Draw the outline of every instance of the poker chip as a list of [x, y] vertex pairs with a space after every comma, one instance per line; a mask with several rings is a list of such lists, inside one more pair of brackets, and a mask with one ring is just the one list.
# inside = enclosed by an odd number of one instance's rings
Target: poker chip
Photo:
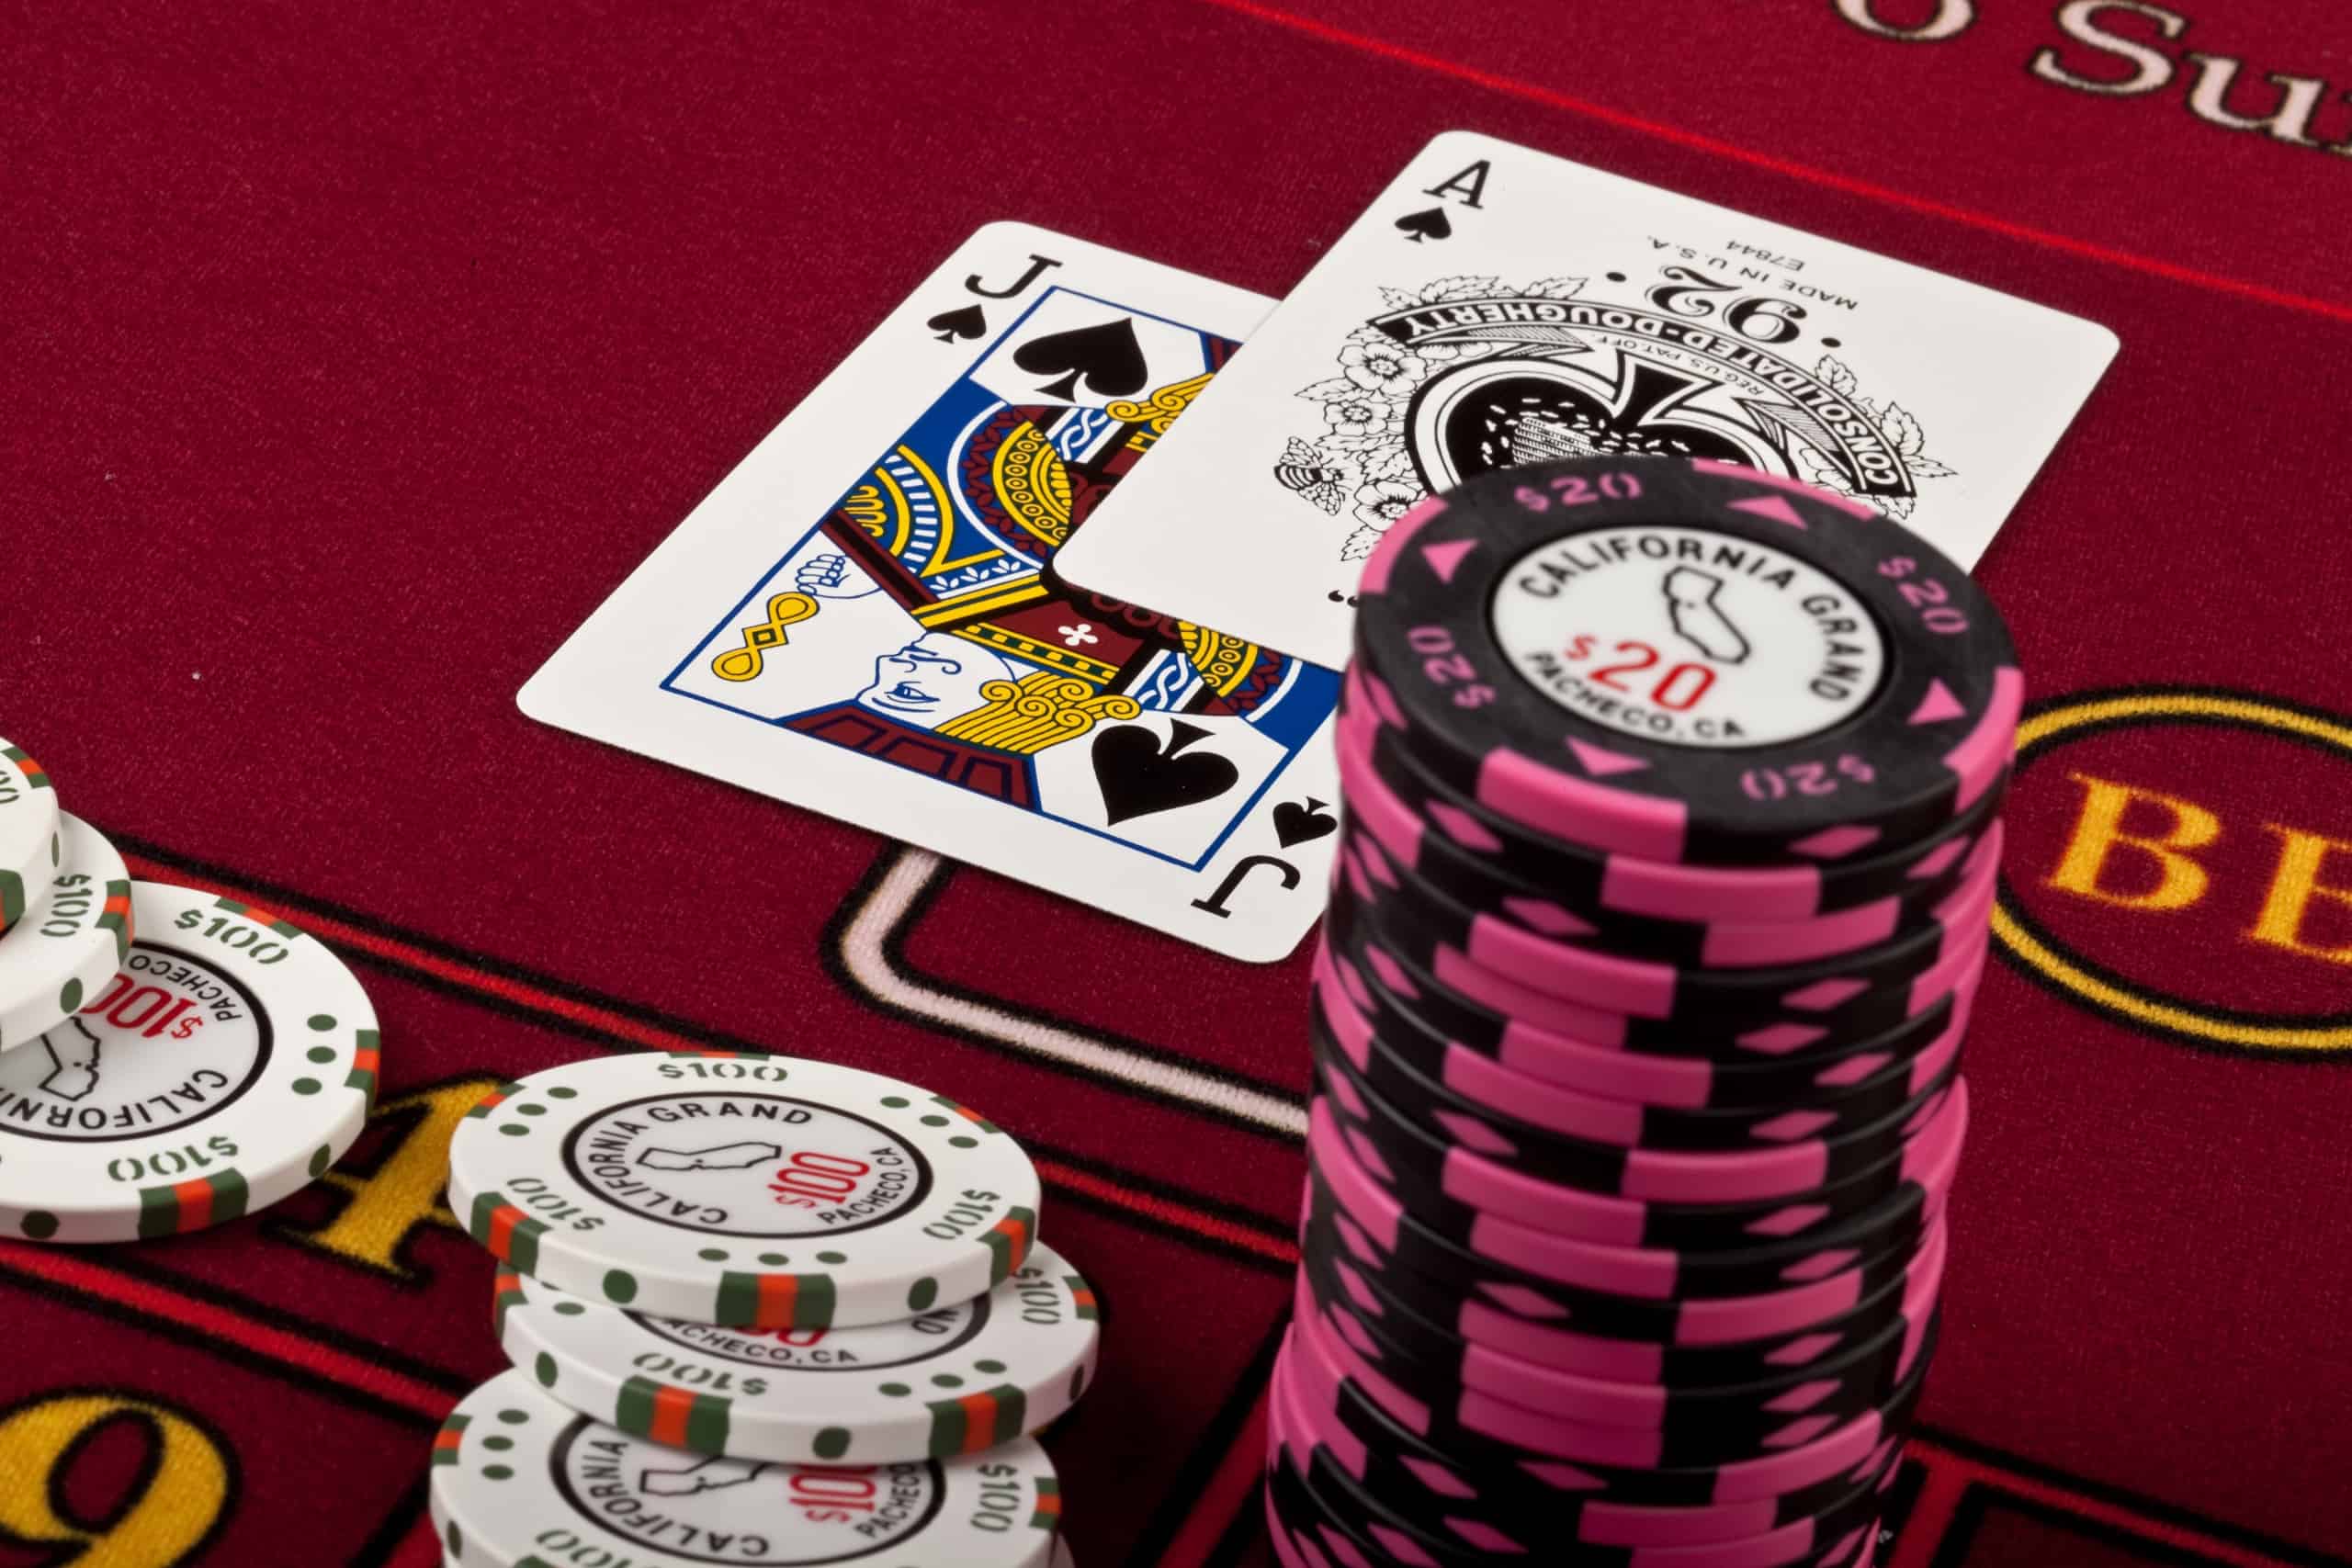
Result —
[[[1466, 1278], [1480, 1263], [1505, 1276], [1519, 1275], [1625, 1303], [1623, 1316], [1636, 1317], [1631, 1303], [1673, 1302], [1695, 1308], [1699, 1302], [1812, 1287], [1848, 1270], [1915, 1247], [1942, 1213], [1949, 1195], [1950, 1168], [1846, 1222], [1809, 1228], [1792, 1238], [1759, 1238], [1747, 1247], [1680, 1249], [1623, 1247], [1555, 1233], [1500, 1213], [1472, 1210], [1466, 1224], [1456, 1221], [1457, 1210], [1416, 1211], [1408, 1208], [1355, 1157], [1326, 1109], [1317, 1106], [1310, 1136], [1309, 1207], [1321, 1201], [1408, 1267], [1441, 1279]], [[1606, 1304], [1588, 1310], [1579, 1320], [1591, 1324], [1610, 1314]]]
[[[1320, 1021], [1376, 1092], [1389, 1092], [1387, 1061], [1396, 1060], [1411, 1081], [1426, 1077], [1480, 1110], [1567, 1137], [1623, 1146], [1703, 1152], [1785, 1145], [1794, 1131], [1788, 1105], [1683, 1110], [1584, 1091], [1523, 1073], [1422, 1024], [1406, 1009], [1385, 1005], [1371, 978], [1326, 949], [1315, 957], [1314, 997]], [[1969, 1018], [1969, 1003], [1943, 1010], [1944, 1025], [1921, 1052], [1857, 1085], [1828, 1088], [1805, 1105], [1804, 1127], [1811, 1135], [1832, 1137], [1879, 1122], [1932, 1088], [1956, 1061]]]
[[1035, 1440], [1023, 1438], [969, 1455], [831, 1467], [694, 1452], [601, 1423], [557, 1401], [519, 1371], [510, 1370], [474, 1389], [440, 1427], [432, 1450], [430, 1508], [447, 1562], [467, 1568], [520, 1568], [539, 1562], [627, 1563], [631, 1568], [682, 1568], [721, 1562], [745, 1568], [802, 1568], [858, 1560], [903, 1568], [1042, 1568], [1056, 1561], [1061, 1495], [1051, 1461]]
[[1283, 1345], [1274, 1374], [1274, 1393], [1286, 1422], [1298, 1438], [1329, 1452], [1337, 1465], [1372, 1494], [1390, 1498], [1408, 1517], [1496, 1541], [1519, 1541], [1538, 1531], [1542, 1540], [1605, 1547], [1685, 1547], [1750, 1539], [1810, 1517], [1884, 1483], [1895, 1468], [1894, 1444], [1883, 1441], [1855, 1466], [1807, 1487], [1749, 1501], [1675, 1506], [1632, 1504], [1582, 1492], [1579, 1476], [1543, 1465], [1467, 1468], [1425, 1442], [1373, 1403], [1291, 1335]]
[[38, 904], [0, 938], [0, 1059], [49, 1033], [99, 994], [122, 960], [132, 935], [131, 883], [120, 856], [105, 838], [72, 814], [59, 813], [57, 871]]
[[2005, 625], [1965, 572], [1922, 539], [1849, 499], [1720, 463], [1628, 457], [1542, 465], [1488, 474], [1426, 504], [1388, 530], [1363, 574], [1356, 654], [1374, 712], [1438, 776], [1502, 816], [1548, 836], [1660, 863], [1775, 864], [1918, 840], [1973, 807], [2005, 773], [2024, 684]]
[[1919, 1055], [1945, 1042], [1955, 1017], [1972, 1004], [1978, 976], [1972, 975], [1927, 1010], [1858, 1044], [1742, 1062], [1720, 1062], [1661, 1052], [1639, 1053], [1597, 1046], [1464, 998], [1421, 967], [1343, 919], [1333, 920], [1327, 947], [1330, 964], [1351, 996], [1384, 1024], [1442, 1040], [1450, 1051], [1474, 1051], [1526, 1077], [1658, 1107], [1697, 1110], [1802, 1105], [1882, 1087], [1892, 1077], [1906, 1081]]
[[1742, 1392], [1866, 1347], [1892, 1330], [1913, 1331], [1939, 1301], [1949, 1239], [1940, 1225], [1927, 1230], [1905, 1271], [1842, 1314], [1762, 1338], [1714, 1344], [1685, 1345], [1611, 1337], [1581, 1326], [1522, 1315], [1512, 1307], [1528, 1304], [1527, 1298], [1488, 1296], [1488, 1281], [1439, 1278], [1403, 1268], [1339, 1216], [1311, 1205], [1301, 1227], [1301, 1278], [1317, 1303], [1333, 1303], [1389, 1329], [1420, 1359], [1451, 1362], [1483, 1354], [1621, 1384]]
[[[44, 1242], [113, 1242], [199, 1230], [268, 1206], [312, 1181], [345, 1152], [363, 1128], [378, 1085], [379, 1041], [376, 1015], [359, 982], [330, 950], [285, 918], [240, 902], [159, 882], [122, 882], [121, 865], [110, 860], [91, 888], [120, 887], [82, 919], [107, 937], [107, 970], [65, 1021], [0, 1058], [0, 1233]], [[77, 865], [76, 839], [103, 843], [68, 818], [68, 868]], [[0, 951], [40, 928], [0, 938]]]
[[[1406, 1471], [1393, 1484], [1372, 1485], [1372, 1457], [1346, 1428], [1319, 1416], [1291, 1368], [1299, 1332], [1295, 1329], [1278, 1361], [1269, 1404], [1270, 1435], [1277, 1455], [1290, 1465], [1306, 1496], [1326, 1523], [1389, 1558], [1421, 1563], [1489, 1564], [1499, 1556], [1527, 1555], [1554, 1547], [1566, 1528], [1584, 1525], [1583, 1511], [1570, 1504], [1521, 1517], [1464, 1510], [1461, 1497]], [[1763, 1509], [1688, 1509], [1698, 1520], [1685, 1525], [1667, 1510], [1636, 1511], [1618, 1504], [1614, 1514], [1595, 1513], [1596, 1534], [1622, 1533], [1645, 1539], [1610, 1540], [1581, 1534], [1573, 1557], [1578, 1563], [1749, 1565], [1759, 1568], [1783, 1563], [1839, 1563], [1851, 1560], [1853, 1542], [1874, 1524], [1881, 1491], [1892, 1481], [1893, 1459], [1873, 1452], [1876, 1470], [1858, 1482], [1838, 1476], [1839, 1490], [1806, 1513], [1792, 1513], [1759, 1532], [1731, 1536], [1712, 1533]], [[1775, 1515], [1787, 1513], [1786, 1500], [1775, 1499], [1769, 1508]]]
[[823, 1062], [752, 1053], [617, 1055], [567, 1064], [500, 1087], [469, 1112], [450, 1143], [448, 1198], [473, 1237], [515, 1270], [591, 1303], [706, 1324], [764, 1329], [849, 1327], [886, 1323], [968, 1300], [1000, 1285], [1023, 1265], [1035, 1236], [1040, 1187], [1030, 1159], [1002, 1130], [963, 1106], [893, 1078]]
[[[45, 770], [21, 749], [0, 739], [0, 934], [8, 931], [44, 898], [62, 857], [59, 800]], [[5, 1047], [6, 1036], [0, 1034], [0, 1047]]]
[[899, 1321], [854, 1328], [738, 1328], [676, 1320], [583, 1302], [505, 1268], [497, 1274], [493, 1310], [501, 1345], [513, 1363], [564, 1404], [627, 1433], [699, 1452], [802, 1464], [887, 1464], [976, 1453], [1039, 1430], [1070, 1407], [1092, 1379], [1098, 1338], [1094, 1292], [1074, 1268], [1040, 1242], [992, 1291]]
[[1970, 1115], [1962, 1056], [1986, 958], [2021, 678], [2001, 619], [1968, 578], [1925, 542], [1847, 498], [1725, 464], [1599, 457], [1494, 472], [1424, 502], [1388, 528], [1367, 565], [1335, 732], [1342, 807], [1326, 919], [1304, 1003], [1314, 1068], [1294, 1315], [1270, 1391], [1266, 1507], [1277, 1558], [1306, 1568], [1403, 1561], [1431, 1568], [1540, 1555], [1661, 1568], [1855, 1568], [1869, 1562], [1939, 1331], [1952, 1197]]
[[[1512, 891], [1497, 898], [1501, 913], [1513, 914], [1523, 905], [1538, 930], [1594, 922], [1594, 935], [1634, 948], [1688, 942], [1691, 932], [1732, 925], [1757, 942], [1784, 943], [1808, 936], [1822, 940], [1822, 923], [1834, 918], [1855, 920], [1875, 906], [1913, 903], [1953, 868], [1997, 818], [2008, 782], [2006, 773], [1949, 827], [1921, 841], [1891, 847], [1863, 843], [1831, 855], [1825, 846], [1791, 863], [1724, 867], [1656, 862], [1552, 838], [1515, 824], [1431, 777], [1387, 730], [1365, 717], [1371, 705], [1358, 673], [1343, 682], [1339, 714], [1352, 817], [1369, 829], [1388, 825], [1408, 862], [1422, 844], [1449, 852], [1456, 879], [1477, 893], [1499, 884]], [[1701, 963], [1733, 964], [1746, 961], [1729, 943], [1704, 943], [1696, 956]], [[1895, 929], [1883, 917], [1877, 929]]]

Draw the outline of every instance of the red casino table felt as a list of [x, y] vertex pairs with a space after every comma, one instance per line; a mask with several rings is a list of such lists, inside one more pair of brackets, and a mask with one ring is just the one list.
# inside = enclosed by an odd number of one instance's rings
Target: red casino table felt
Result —
[[1102, 1294], [1102, 1382], [1051, 1438], [1080, 1563], [1260, 1565], [1265, 1380], [1288, 1313], [1308, 1068], [1306, 959], [1249, 967], [874, 836], [527, 722], [512, 695], [560, 640], [913, 281], [980, 222], [1018, 217], [1278, 295], [1430, 134], [1464, 125], [2010, 291], [2112, 326], [2123, 352], [1977, 570], [2011, 621], [2030, 679], [1994, 943], [1973, 1027], [1973, 1141], [1954, 1203], [1941, 1352], [1893, 1506], [1893, 1566], [2352, 1562], [2340, 1204], [2352, 1148], [2352, 677], [2342, 655], [2351, 305], [2335, 245], [2352, 186], [2352, 74], [2315, 0], [2089, 4], [1843, 0], [1729, 10], [1703, 0], [1593, 0], [1561, 13], [1380, 0], [1180, 0], [1174, 4], [517, 8], [52, 9], [17, 18], [6, 218], [9, 571], [0, 717], [141, 874], [277, 907], [338, 947], [366, 980], [383, 1022], [384, 1079], [371, 1127], [326, 1181], [266, 1214], [170, 1243], [75, 1251], [0, 1247], [0, 1562], [430, 1564], [426, 1450], [439, 1418], [500, 1363], [487, 1313], [491, 1268], [441, 1201], [452, 1122], [493, 1081], [596, 1051], [729, 1045], [795, 1051], [891, 1072], [985, 1110], [1021, 1135], [1046, 1178], [1049, 1232]]

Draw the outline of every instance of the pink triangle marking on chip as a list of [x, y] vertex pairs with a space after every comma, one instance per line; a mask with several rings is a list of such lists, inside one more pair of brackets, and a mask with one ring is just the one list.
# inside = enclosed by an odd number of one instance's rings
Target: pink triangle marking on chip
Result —
[[1809, 1283], [1829, 1276], [1854, 1266], [1859, 1259], [1853, 1248], [1828, 1248], [1809, 1257], [1801, 1263], [1783, 1271], [1783, 1277], [1789, 1280]]
[[1838, 860], [1874, 842], [1882, 836], [1878, 829], [1857, 825], [1846, 825], [1826, 829], [1793, 842], [1789, 847], [1793, 852], [1820, 860]]
[[1422, 551], [1423, 557], [1442, 581], [1450, 583], [1463, 558], [1476, 547], [1476, 539], [1468, 539], [1425, 546]]
[[1826, 1434], [1835, 1425], [1833, 1417], [1816, 1416], [1799, 1418], [1768, 1437], [1762, 1446], [1768, 1449], [1783, 1450], [1801, 1447]]
[[1769, 1055], [1781, 1055], [1796, 1050], [1820, 1038], [1825, 1032], [1819, 1028], [1790, 1022], [1768, 1026], [1736, 1037], [1735, 1043], [1742, 1048]]
[[1944, 722], [1965, 716], [1965, 709], [1943, 682], [1939, 679], [1932, 682], [1927, 694], [1909, 717], [1909, 724], [1916, 725]]
[[1499, 852], [1505, 848], [1500, 839], [1484, 825], [1460, 808], [1446, 803], [1431, 801], [1425, 806], [1430, 817], [1449, 838], [1468, 848], [1488, 853]]
[[1329, 1526], [1317, 1526], [1317, 1529], [1330, 1553], [1346, 1568], [1372, 1568], [1371, 1561], [1346, 1538]]
[[1602, 1487], [1605, 1483], [1600, 1478], [1569, 1464], [1545, 1461], [1522, 1461], [1519, 1468], [1539, 1481], [1564, 1491], [1588, 1491]]
[[1828, 1010], [1866, 991], [1869, 984], [1861, 979], [1833, 979], [1824, 980], [1788, 994], [1782, 999], [1785, 1005], [1804, 1011]]
[[1557, 905], [1545, 900], [1510, 896], [1503, 900], [1503, 907], [1519, 923], [1553, 937], [1594, 935], [1596, 928]]
[[1868, 1077], [1893, 1060], [1892, 1053], [1883, 1052], [1863, 1052], [1815, 1076], [1815, 1082], [1819, 1086], [1830, 1088], [1849, 1087]]
[[1521, 1316], [1535, 1319], [1566, 1320], [1571, 1314], [1540, 1292], [1526, 1287], [1510, 1284], [1481, 1283], [1479, 1290], [1499, 1306]]
[[1366, 948], [1365, 956], [1384, 986], [1409, 1000], [1419, 999], [1419, 994], [1408, 976], [1390, 955], [1377, 948]]
[[1346, 1129], [1344, 1135], [1351, 1152], [1377, 1178], [1385, 1182], [1394, 1181], [1394, 1173], [1385, 1157], [1364, 1134], [1355, 1129]]
[[1728, 503], [1733, 509], [1746, 512], [1808, 532], [1808, 525], [1782, 496], [1771, 495], [1736, 501]]
[[1799, 1337], [1785, 1344], [1768, 1354], [1765, 1359], [1769, 1363], [1778, 1366], [1800, 1366], [1809, 1363], [1840, 1343], [1842, 1337], [1829, 1334], [1815, 1334]]
[[1950, 840], [1918, 862], [1906, 874], [1908, 879], [1931, 880], [1940, 875], [1953, 861], [1968, 852], [1971, 840], [1963, 838]]
[[1475, 1498], [1477, 1495], [1476, 1487], [1465, 1482], [1442, 1464], [1409, 1455], [1400, 1454], [1396, 1457], [1431, 1492], [1443, 1495], [1459, 1498]]
[[1836, 1391], [1838, 1385], [1835, 1380], [1817, 1380], [1794, 1386], [1768, 1403], [1766, 1407], [1778, 1413], [1794, 1413], [1809, 1410]]
[[1596, 777], [1604, 777], [1615, 774], [1646, 770], [1648, 764], [1641, 759], [1592, 745], [1572, 738], [1566, 743], [1572, 753], [1585, 769]]
[[1487, 1554], [1499, 1556], [1524, 1555], [1530, 1549], [1484, 1521], [1471, 1517], [1458, 1518], [1449, 1517], [1443, 1521], [1452, 1534]]
[[1837, 1119], [1834, 1111], [1793, 1110], [1785, 1113], [1751, 1125], [1748, 1130], [1752, 1136], [1769, 1142], [1781, 1143], [1803, 1139]]
[[1393, 1559], [1412, 1568], [1440, 1568], [1437, 1561], [1401, 1532], [1385, 1525], [1374, 1522], [1366, 1524], [1367, 1532], [1377, 1545]]
[[1510, 1141], [1482, 1122], [1457, 1112], [1438, 1111], [1436, 1118], [1455, 1142], [1481, 1153], [1502, 1156], [1516, 1153], [1516, 1146]]
[[1775, 1236], [1787, 1236], [1798, 1234], [1825, 1219], [1829, 1212], [1826, 1205], [1813, 1204], [1789, 1205], [1746, 1227], [1747, 1234]]

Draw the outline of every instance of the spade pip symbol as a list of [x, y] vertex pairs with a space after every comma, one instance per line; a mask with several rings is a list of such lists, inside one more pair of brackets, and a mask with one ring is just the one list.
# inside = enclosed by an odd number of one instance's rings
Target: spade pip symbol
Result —
[[1107, 398], [1127, 397], [1144, 388], [1149, 370], [1131, 317], [1070, 330], [1031, 340], [1013, 354], [1013, 364], [1033, 375], [1056, 378], [1037, 389], [1046, 395], [1063, 401], [1076, 398], [1081, 380], [1091, 394]]
[[1414, 243], [1420, 243], [1426, 240], [1443, 240], [1451, 237], [1453, 229], [1449, 217], [1442, 206], [1408, 214], [1396, 220], [1394, 226]]
[[929, 319], [925, 325], [942, 343], [976, 339], [987, 331], [986, 316], [978, 305], [969, 305], [962, 308], [943, 312]]

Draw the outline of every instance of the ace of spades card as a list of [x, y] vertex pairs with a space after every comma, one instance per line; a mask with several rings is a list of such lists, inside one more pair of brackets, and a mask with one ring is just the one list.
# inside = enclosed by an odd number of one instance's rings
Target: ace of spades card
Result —
[[1252, 336], [1248, 350], [1057, 564], [1069, 579], [1336, 667], [1347, 660], [1357, 577], [1385, 530], [1424, 495], [1495, 468], [1554, 458], [1627, 453], [1679, 455], [1742, 464], [1855, 496], [1920, 532], [1963, 565], [1973, 565], [2117, 351], [2115, 334], [2091, 322], [1801, 231], [1479, 135], [1449, 131], [1426, 146]]
[[978, 231], [742, 461], [532, 678], [517, 699], [530, 716], [922, 845], [1243, 959], [1272, 962], [1290, 953], [1320, 909], [1334, 847], [1331, 671], [1069, 585], [1055, 570], [1058, 553], [1207, 387], [1271, 302], [1242, 291], [1025, 225], [997, 223]]

